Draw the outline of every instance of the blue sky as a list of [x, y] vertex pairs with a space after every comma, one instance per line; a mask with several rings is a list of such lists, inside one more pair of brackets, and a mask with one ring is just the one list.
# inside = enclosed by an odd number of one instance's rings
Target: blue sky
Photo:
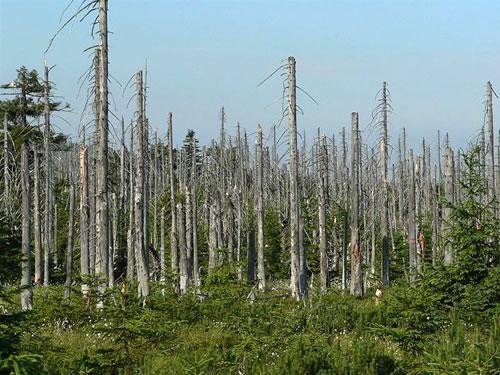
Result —
[[[394, 141], [404, 125], [411, 140], [416, 145], [424, 135], [433, 143], [437, 128], [449, 132], [453, 145], [464, 145], [474, 137], [482, 124], [486, 81], [491, 79], [494, 87], [500, 86], [500, 1], [211, 1], [109, 0], [110, 52], [110, 73], [123, 84], [147, 62], [149, 86], [148, 113], [152, 127], [164, 137], [168, 110], [173, 112], [175, 140], [178, 144], [190, 127], [196, 131], [203, 145], [218, 134], [218, 114], [222, 104], [226, 108], [228, 128], [233, 129], [238, 120], [251, 134], [261, 122], [266, 133], [280, 117], [281, 82], [278, 76], [260, 87], [256, 85], [291, 54], [297, 58], [297, 80], [320, 104], [315, 104], [302, 94], [297, 98], [305, 114], [299, 117], [299, 127], [312, 136], [318, 127], [330, 135], [349, 125], [351, 111], [359, 111], [361, 128], [366, 128], [376, 102], [375, 97], [384, 80], [388, 82], [394, 109], [391, 119], [390, 134]], [[43, 53], [49, 40], [59, 27], [61, 13], [70, 0], [0, 0], [0, 79], [2, 83], [10, 81], [21, 64], [42, 71]], [[60, 119], [54, 121], [59, 130], [77, 135], [85, 93], [78, 94], [78, 80], [90, 63], [89, 53], [82, 50], [96, 43], [90, 36], [90, 25], [88, 20], [81, 23], [73, 22], [57, 37], [47, 56], [50, 65], [56, 64], [52, 77], [58, 92], [74, 109], [64, 117], [71, 125]], [[122, 96], [122, 89], [113, 83], [113, 96], [117, 112], [129, 120], [133, 110], [127, 104], [131, 89]], [[500, 114], [499, 101], [495, 100], [495, 112]], [[76, 0], [69, 13], [81, 2]]]

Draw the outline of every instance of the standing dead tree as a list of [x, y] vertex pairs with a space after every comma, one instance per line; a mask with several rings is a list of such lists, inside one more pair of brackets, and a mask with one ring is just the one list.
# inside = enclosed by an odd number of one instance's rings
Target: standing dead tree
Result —
[[359, 197], [360, 189], [359, 185], [360, 179], [359, 144], [358, 113], [353, 112], [351, 117], [352, 123], [352, 141], [351, 168], [352, 172], [351, 179], [351, 259], [351, 279], [350, 288], [351, 294], [359, 296], [363, 294], [363, 277], [361, 265], [362, 264], [360, 240], [359, 221]]
[[257, 263], [257, 272], [258, 286], [259, 290], [265, 290], [266, 284], [264, 258], [264, 192], [263, 175], [264, 177], [263, 168], [263, 147], [262, 128], [259, 124], [258, 128], [257, 141], [257, 156], [256, 169], [257, 179], [256, 183], [257, 197], [257, 247], [258, 252]]
[[108, 18], [108, 0], [99, 0], [98, 20], [99, 24], [99, 69], [98, 75], [96, 78], [99, 84], [97, 136], [96, 182], [96, 271], [103, 280], [99, 287], [101, 293], [105, 291], [106, 285], [105, 280], [107, 279], [109, 270], [109, 218], [108, 185], [108, 109]]
[[22, 272], [21, 283], [21, 306], [22, 310], [31, 310], [33, 305], [33, 298], [31, 274], [31, 184], [29, 172], [29, 161], [28, 146], [23, 142], [21, 150], [21, 171], [22, 177], [21, 181], [22, 201], [22, 253], [21, 268]]

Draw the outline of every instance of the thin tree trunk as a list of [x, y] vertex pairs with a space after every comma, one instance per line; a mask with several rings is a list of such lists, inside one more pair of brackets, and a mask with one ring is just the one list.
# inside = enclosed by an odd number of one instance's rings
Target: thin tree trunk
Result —
[[133, 137], [134, 132], [131, 125], [130, 136], [129, 165], [129, 227], [127, 233], [127, 278], [130, 282], [134, 279], [135, 269], [135, 242], [136, 244], [135, 235], [135, 221], [134, 212], [135, 211], [134, 200], [134, 135]]
[[[99, 0], [99, 16], [98, 14], [100, 42], [98, 47], [100, 52], [99, 67], [99, 77], [97, 77], [99, 82], [99, 115], [96, 170], [96, 238], [97, 242], [96, 257], [96, 271], [103, 280], [99, 287], [100, 293], [103, 293], [106, 287], [105, 279], [108, 274], [109, 229], [108, 174], [108, 27], [107, 22], [108, 0]], [[98, 306], [102, 305], [101, 299]]]
[[[453, 184], [453, 153], [450, 147], [448, 145], [445, 150], [445, 197], [446, 201], [445, 206], [443, 210], [443, 219], [445, 224], [449, 229], [450, 223], [451, 207], [448, 206], [454, 203]], [[447, 240], [444, 247], [444, 265], [451, 265], [453, 262], [453, 254], [451, 246]]]
[[329, 285], [327, 244], [326, 221], [326, 209], [327, 201], [326, 203], [328, 177], [327, 168], [328, 168], [327, 151], [326, 136], [323, 136], [322, 139], [318, 139], [319, 145], [319, 169], [318, 174], [319, 196], [318, 209], [319, 231], [320, 268], [321, 291], [325, 293]]
[[52, 183], [52, 163], [50, 145], [50, 139], [51, 135], [50, 126], [49, 85], [49, 69], [45, 61], [44, 97], [44, 146], [45, 168], [45, 206], [44, 229], [45, 241], [44, 258], [44, 286], [48, 286], [50, 281], [49, 273], [50, 269], [50, 256], [53, 252], [52, 245]]
[[174, 170], [173, 136], [172, 113], [170, 112], [168, 116], [168, 152], [169, 164], [170, 186], [170, 196], [171, 218], [171, 267], [175, 280], [175, 290], [178, 290], [178, 285], [177, 276], [179, 272], [178, 249], [178, 242], [176, 218], [176, 184]]
[[257, 154], [257, 206], [257, 250], [258, 254], [257, 261], [257, 277], [259, 290], [265, 290], [266, 284], [264, 258], [264, 206], [263, 167], [263, 148], [262, 129], [260, 125], [258, 127]]
[[22, 177], [21, 181], [22, 195], [22, 249], [21, 268], [22, 272], [21, 283], [21, 306], [22, 310], [31, 310], [33, 305], [33, 297], [31, 275], [31, 200], [29, 168], [28, 153], [27, 145], [23, 143], [21, 151], [21, 171]]
[[39, 167], [40, 169], [39, 160], [38, 149], [36, 146], [34, 149], [34, 230], [35, 262], [35, 277], [34, 282], [35, 286], [41, 285], [42, 281], [42, 246], [41, 229], [40, 206], [40, 176]]
[[88, 164], [87, 149], [85, 146], [85, 132], [80, 146], [79, 161], [79, 166], [80, 176], [79, 180], [80, 184], [80, 274], [83, 281], [81, 288], [82, 294], [86, 295], [88, 292], [88, 287], [85, 280], [89, 272], [89, 212], [88, 189]]
[[307, 288], [307, 282], [305, 286], [300, 284], [300, 276], [301, 272], [300, 265], [300, 250], [301, 246], [300, 242], [300, 200], [298, 184], [298, 162], [297, 139], [296, 102], [296, 94], [295, 59], [289, 56], [288, 61], [288, 107], [289, 129], [289, 145], [290, 167], [290, 228], [291, 232], [290, 239], [291, 265], [291, 292], [293, 297], [299, 300], [304, 297], [306, 292], [303, 288]]
[[359, 296], [363, 294], [363, 278], [361, 266], [361, 252], [359, 226], [359, 185], [360, 181], [359, 162], [359, 147], [358, 143], [359, 139], [358, 120], [358, 114], [354, 111], [352, 114], [352, 151], [351, 166], [352, 172], [351, 187], [351, 243], [351, 281], [350, 288], [351, 294]]
[[71, 179], [71, 175], [72, 173], [70, 169], [70, 181], [69, 204], [68, 234], [67, 246], [66, 257], [66, 269], [65, 292], [65, 298], [69, 300], [71, 293], [72, 278], [73, 264], [73, 243], [74, 221], [74, 208], [75, 192], [75, 188]]
[[416, 281], [417, 267], [417, 251], [416, 238], [417, 234], [416, 223], [416, 213], [415, 180], [415, 163], [412, 149], [409, 150], [410, 154], [409, 158], [410, 166], [409, 184], [408, 205], [408, 235], [409, 257], [409, 264], [410, 282], [414, 283]]
[[488, 167], [488, 182], [489, 200], [494, 202], [496, 193], [495, 182], [495, 168], [494, 145], [494, 135], [493, 114], [492, 85], [490, 81], [488, 81], [487, 86], [487, 112], [488, 134], [488, 154], [489, 158]]
[[382, 218], [381, 223], [382, 245], [382, 278], [384, 285], [389, 284], [389, 207], [388, 184], [388, 117], [387, 90], [387, 83], [384, 81], [382, 95], [383, 95], [382, 110], [383, 119], [382, 124], [383, 128], [382, 135], [382, 142], [380, 146], [381, 150], [382, 163], [381, 167], [382, 169], [381, 178], [382, 176], [383, 197]]
[[136, 140], [137, 144], [136, 159], [136, 174], [135, 197], [135, 256], [137, 264], [138, 292], [139, 297], [145, 299], [149, 294], [148, 273], [147, 269], [146, 254], [144, 235], [144, 216], [146, 211], [144, 206], [145, 178], [144, 173], [145, 169], [144, 156], [144, 127], [145, 125], [143, 115], [143, 88], [142, 71], [139, 71], [136, 75], [137, 105], [138, 117], [136, 129]]
[[165, 209], [166, 208], [162, 207], [160, 215], [160, 282], [161, 284], [165, 284], [165, 231]]
[[180, 294], [184, 294], [187, 292], [188, 284], [188, 267], [187, 263], [186, 242], [186, 238], [184, 217], [184, 208], [182, 203], [178, 202], [176, 206], [177, 208], [177, 231], [179, 240], [178, 244], [179, 252], [179, 288]]

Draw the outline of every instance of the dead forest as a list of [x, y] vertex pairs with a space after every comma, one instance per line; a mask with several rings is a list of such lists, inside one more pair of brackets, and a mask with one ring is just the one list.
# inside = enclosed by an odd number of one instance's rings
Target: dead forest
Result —
[[[197, 362], [189, 356], [198, 346], [176, 346], [184, 355], [161, 346], [178, 339], [192, 327], [159, 329], [166, 338], [170, 329], [179, 335], [164, 341], [140, 328], [102, 333], [122, 345], [130, 339], [130, 348], [118, 348], [112, 364], [96, 358], [95, 363], [63, 361], [65, 365], [56, 371], [58, 356], [45, 353], [28, 361], [18, 356], [24, 353], [42, 353], [44, 348], [13, 339], [13, 333], [0, 337], [6, 348], [1, 357], [6, 370], [15, 364], [48, 372], [74, 373], [95, 367], [101, 373], [130, 373], [126, 356], [141, 358], [140, 346], [153, 342], [171, 354], [191, 358], [189, 362], [170, 361], [167, 369], [154, 361], [133, 363], [156, 373], [273, 373], [318, 373], [409, 373], [441, 373], [452, 366], [453, 359], [431, 362], [429, 345], [439, 349], [438, 332], [453, 326], [452, 309], [466, 323], [483, 316], [482, 342], [491, 343], [481, 350], [489, 359], [462, 361], [459, 369], [492, 371], [500, 362], [497, 330], [489, 331], [498, 321], [498, 272], [500, 225], [500, 131], [494, 127], [494, 109], [499, 103], [492, 82], [484, 82], [485, 102], [483, 125], [470, 148], [453, 148], [445, 125], [418, 143], [410, 142], [412, 129], [393, 129], [390, 82], [381, 82], [368, 124], [360, 124], [358, 112], [338, 115], [351, 121], [342, 128], [323, 126], [307, 140], [298, 99], [314, 101], [297, 83], [301, 63], [290, 56], [258, 87], [263, 90], [282, 90], [275, 83], [281, 76], [283, 95], [281, 118], [276, 124], [257, 124], [249, 129], [227, 121], [226, 107], [219, 110], [219, 137], [211, 140], [199, 140], [194, 123], [181, 145], [175, 146], [176, 114], [166, 111], [163, 124], [150, 124], [148, 112], [147, 72], [139, 69], [128, 84], [134, 116], [129, 119], [111, 111], [109, 81], [113, 65], [108, 62], [108, 0], [84, 1], [73, 17], [95, 17], [96, 46], [84, 83], [89, 91], [86, 120], [79, 125], [78, 142], [70, 141], [52, 129], [55, 113], [61, 105], [54, 93], [58, 82], [51, 82], [51, 67], [47, 62], [36, 85], [18, 80], [1, 88], [18, 106], [2, 108], [0, 203], [4, 259], [1, 267], [14, 273], [0, 280], [0, 307], [5, 318], [17, 311], [28, 321], [38, 309], [58, 322], [71, 320], [74, 327], [107, 316], [110, 322], [128, 309], [143, 319], [148, 313], [150, 326], [164, 313], [169, 323], [185, 317], [179, 310], [189, 302], [199, 310], [219, 303], [215, 320], [226, 320], [223, 310], [237, 309], [233, 315], [270, 319], [278, 331], [285, 314], [301, 314], [312, 341], [287, 343], [286, 350], [278, 344], [284, 337], [266, 340], [267, 351], [256, 341], [243, 350], [260, 355], [244, 357], [233, 340], [201, 355], [207, 362]], [[352, 341], [325, 342], [316, 359], [310, 352], [297, 352], [339, 336], [338, 330], [371, 336], [373, 347], [359, 349], [368, 359], [355, 358], [366, 367], [335, 367], [354, 352]], [[345, 329], [334, 317], [354, 315], [360, 321]], [[384, 345], [385, 361], [374, 361], [379, 345]], [[10, 322], [1, 325], [24, 333], [24, 325]], [[236, 350], [231, 358], [218, 358], [229, 347]], [[458, 350], [462, 351], [472, 337], [465, 335]], [[110, 133], [119, 140], [119, 147], [110, 146]], [[415, 371], [425, 362], [439, 367]], [[167, 130], [165, 140], [157, 135], [160, 126]], [[485, 282], [480, 291], [460, 294]], [[75, 319], [76, 309], [92, 314]], [[328, 331], [324, 323], [333, 320], [338, 325]], [[27, 111], [34, 103], [30, 95], [36, 99], [36, 114]], [[393, 311], [414, 311], [402, 318]], [[45, 311], [47, 305], [66, 306]], [[56, 326], [67, 333], [71, 326]], [[282, 311], [272, 318], [271, 309]]]

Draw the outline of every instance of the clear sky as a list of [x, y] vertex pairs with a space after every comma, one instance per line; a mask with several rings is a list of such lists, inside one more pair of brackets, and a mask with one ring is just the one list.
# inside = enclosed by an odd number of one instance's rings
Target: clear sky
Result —
[[[237, 121], [251, 133], [260, 121], [267, 133], [281, 113], [281, 84], [279, 76], [260, 87], [256, 85], [291, 55], [297, 58], [297, 82], [320, 103], [316, 104], [300, 93], [297, 100], [306, 113], [298, 119], [299, 127], [312, 135], [319, 126], [327, 134], [338, 133], [342, 126], [349, 126], [351, 112], [359, 111], [361, 128], [365, 129], [376, 104], [375, 97], [384, 80], [388, 81], [394, 111], [390, 118], [390, 134], [394, 141], [402, 126], [406, 127], [411, 141], [415, 144], [424, 136], [434, 139], [437, 128], [450, 133], [452, 145], [464, 145], [476, 135], [483, 122], [486, 82], [490, 80], [500, 88], [500, 0], [403, 1], [219, 1], [109, 0], [110, 52], [110, 74], [124, 85], [135, 72], [144, 67], [147, 59], [149, 84], [148, 115], [152, 126], [164, 137], [168, 110], [174, 112], [174, 131], [177, 144], [189, 128], [195, 129], [203, 145], [218, 134], [220, 106], [225, 105], [228, 128], [233, 129]], [[0, 83], [8, 82], [15, 76], [15, 69], [22, 65], [42, 71], [44, 49], [61, 24], [61, 15], [69, 0], [0, 0]], [[57, 37], [47, 56], [50, 65], [56, 64], [51, 78], [57, 84], [57, 92], [73, 107], [73, 113], [64, 117], [71, 125], [59, 119], [54, 120], [57, 127], [66, 133], [77, 134], [85, 92], [78, 93], [78, 80], [90, 63], [89, 53], [83, 50], [95, 44], [90, 35], [90, 19], [81, 23], [73, 22]], [[129, 120], [133, 103], [127, 109], [127, 102], [133, 92], [113, 84], [114, 111]], [[64, 21], [82, 0], [75, 0]], [[500, 113], [499, 101], [495, 100], [495, 113]]]

